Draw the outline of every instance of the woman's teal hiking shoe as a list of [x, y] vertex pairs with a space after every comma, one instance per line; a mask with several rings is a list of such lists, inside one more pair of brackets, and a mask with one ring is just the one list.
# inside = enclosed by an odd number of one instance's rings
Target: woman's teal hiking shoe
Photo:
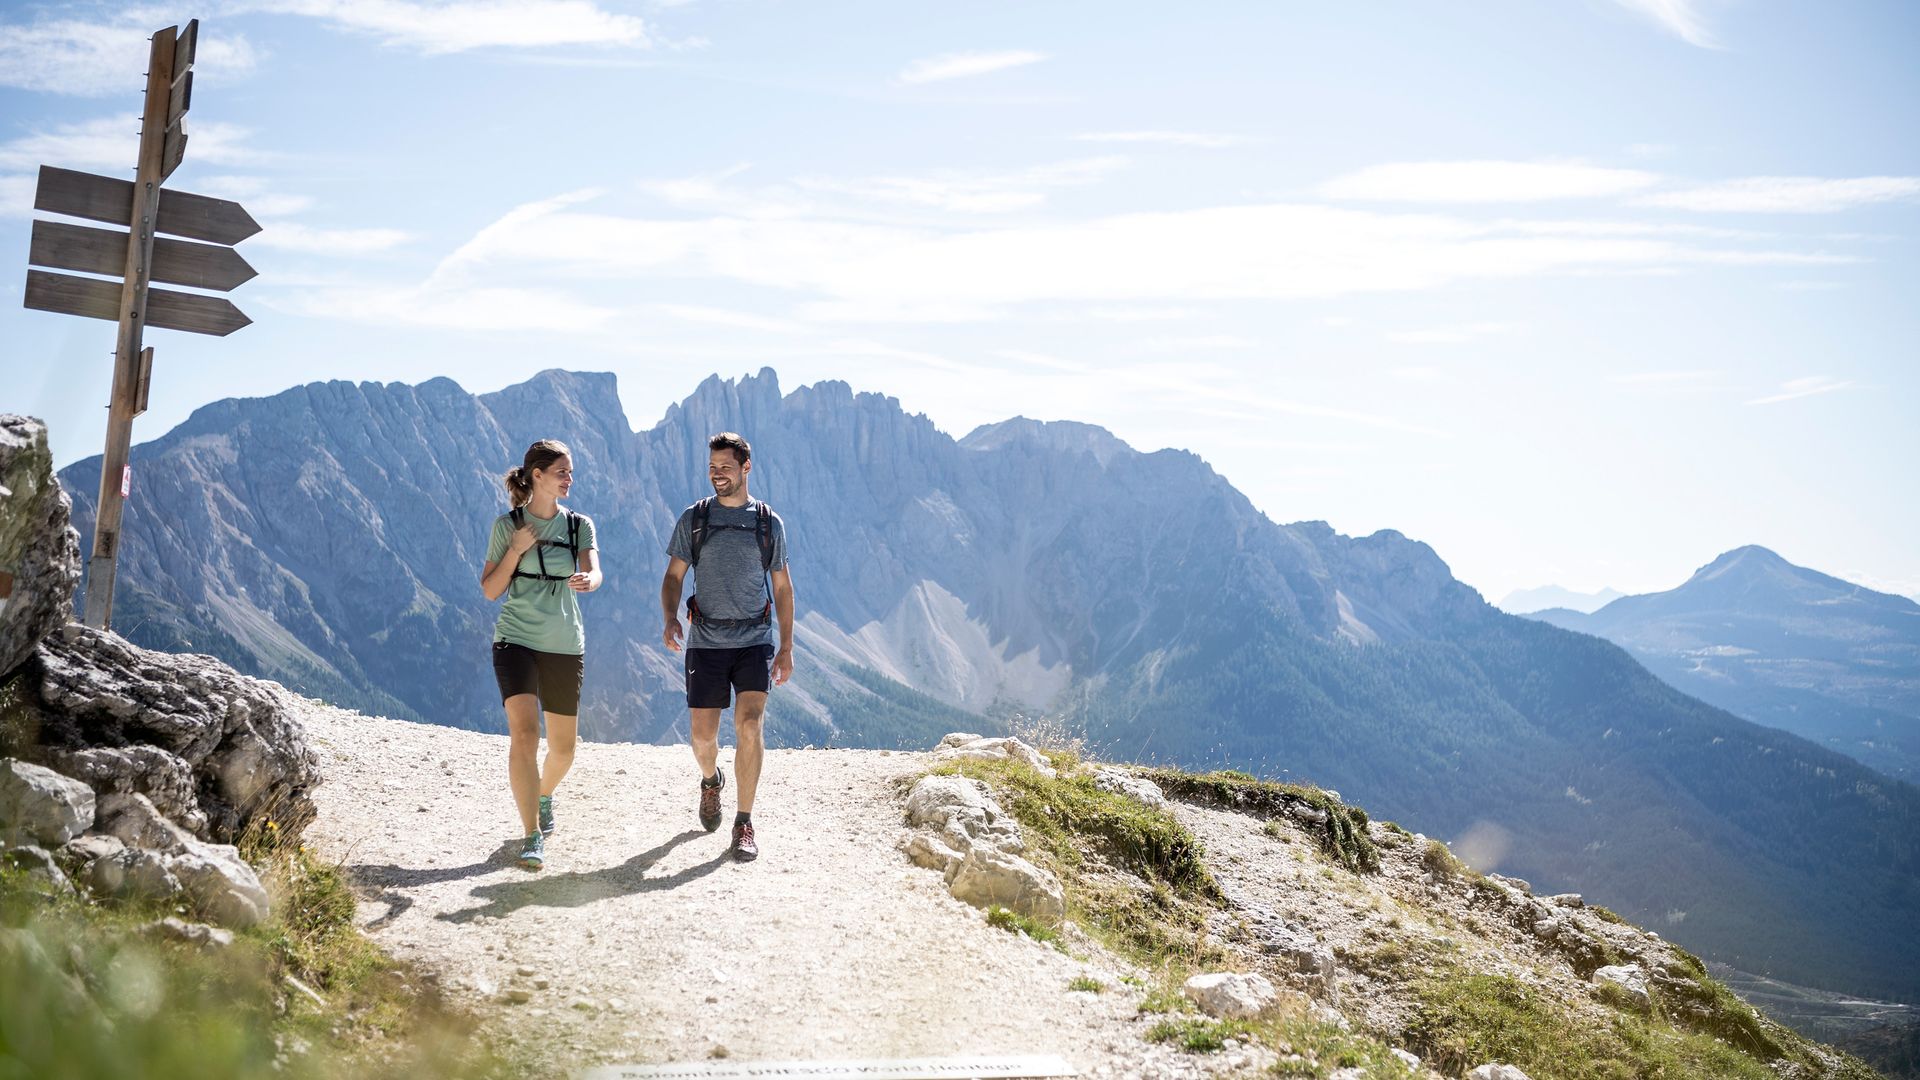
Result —
[[537, 831], [526, 836], [517, 860], [521, 867], [537, 871], [544, 868], [544, 835]]
[[543, 795], [539, 797], [538, 818], [538, 828], [541, 834], [551, 834], [555, 828], [552, 796]]

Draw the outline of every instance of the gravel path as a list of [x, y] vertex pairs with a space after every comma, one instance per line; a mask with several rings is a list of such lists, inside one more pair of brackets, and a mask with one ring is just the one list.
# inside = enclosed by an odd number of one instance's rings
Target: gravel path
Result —
[[[304, 719], [326, 773], [308, 845], [347, 866], [361, 896], [360, 923], [388, 951], [436, 973], [451, 994], [518, 1043], [537, 1046], [559, 1076], [592, 1064], [685, 1062], [724, 1054], [743, 1060], [820, 1060], [960, 1055], [1059, 1054], [1085, 1075], [1180, 1078], [1234, 1074], [1250, 1063], [1231, 1053], [1196, 1058], [1142, 1038], [1153, 1019], [1136, 1016], [1140, 992], [1119, 982], [1122, 966], [1101, 953], [1084, 962], [985, 924], [980, 912], [948, 896], [938, 874], [911, 866], [897, 848], [904, 833], [900, 780], [926, 769], [925, 754], [835, 750], [770, 750], [754, 816], [763, 854], [755, 864], [733, 863], [724, 830], [707, 835], [695, 821], [695, 770], [689, 748], [583, 743], [556, 800], [558, 829], [549, 842], [547, 868], [536, 874], [515, 867], [517, 823], [506, 788], [506, 738], [391, 720], [315, 704]], [[1069, 981], [1086, 974], [1107, 985], [1105, 993], [1069, 992]]]

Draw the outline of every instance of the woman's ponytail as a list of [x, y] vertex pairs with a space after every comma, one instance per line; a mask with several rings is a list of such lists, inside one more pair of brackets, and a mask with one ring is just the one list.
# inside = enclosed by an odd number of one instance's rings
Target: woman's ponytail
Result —
[[503, 475], [502, 480], [509, 496], [510, 504], [514, 509], [525, 505], [530, 501], [532, 490], [531, 476], [525, 466], [515, 466]]

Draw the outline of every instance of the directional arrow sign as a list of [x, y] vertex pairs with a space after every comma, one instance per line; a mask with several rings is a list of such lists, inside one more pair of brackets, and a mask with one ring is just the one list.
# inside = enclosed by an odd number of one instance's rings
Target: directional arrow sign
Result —
[[[36, 194], [36, 210], [125, 225], [131, 220], [133, 196], [132, 182], [77, 171], [41, 166]], [[168, 189], [162, 191], [155, 228], [159, 232], [222, 244], [233, 245], [261, 231], [256, 221], [236, 202]]]
[[[118, 277], [124, 272], [128, 238], [127, 232], [41, 220], [33, 222], [29, 260], [32, 265]], [[157, 237], [154, 246], [149, 276], [152, 281], [226, 292], [255, 277], [257, 272], [232, 248]]]
[[[175, 120], [165, 133], [160, 164], [160, 176], [162, 180], [170, 176], [182, 162], [188, 141], [188, 137], [181, 120]], [[165, 199], [162, 203], [162, 214], [165, 214]]]
[[[27, 275], [25, 307], [115, 321], [119, 321], [122, 283], [32, 270]], [[148, 288], [145, 326], [224, 336], [251, 323], [249, 319], [225, 298]]]

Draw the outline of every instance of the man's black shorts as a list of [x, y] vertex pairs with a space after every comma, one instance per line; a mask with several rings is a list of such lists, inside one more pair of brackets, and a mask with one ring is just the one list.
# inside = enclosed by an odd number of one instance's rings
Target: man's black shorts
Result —
[[533, 694], [538, 698], [544, 711], [563, 716], [576, 716], [583, 678], [583, 656], [576, 654], [558, 654], [538, 651], [511, 642], [494, 642], [492, 649], [494, 671], [503, 701], [517, 694]]
[[768, 692], [771, 687], [775, 648], [771, 642], [739, 648], [685, 650], [686, 683], [688, 707], [697, 709], [726, 708], [731, 704], [731, 692]]

